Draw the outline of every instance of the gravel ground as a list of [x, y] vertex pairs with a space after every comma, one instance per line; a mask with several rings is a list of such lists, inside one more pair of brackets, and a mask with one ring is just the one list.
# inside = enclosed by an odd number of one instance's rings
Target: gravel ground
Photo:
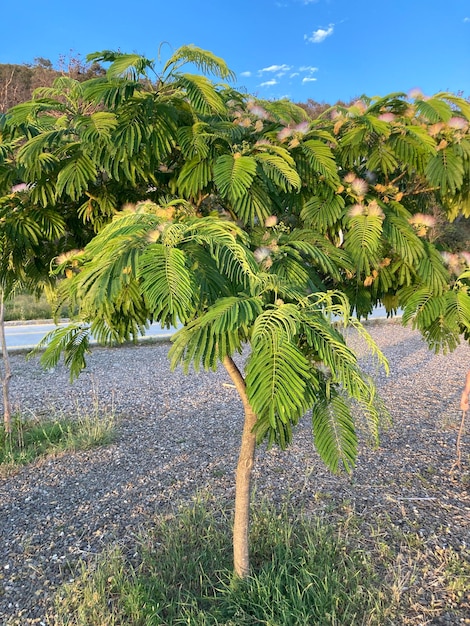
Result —
[[[92, 411], [94, 406], [113, 411], [119, 419], [119, 437], [113, 445], [86, 452], [70, 453], [23, 468], [13, 476], [0, 479], [0, 624], [43, 624], [54, 589], [70, 577], [76, 560], [92, 558], [110, 544], [135, 545], [135, 535], [152, 522], [153, 515], [191, 500], [198, 490], [209, 490], [215, 496], [231, 501], [234, 494], [233, 478], [242, 424], [242, 411], [237, 395], [223, 369], [215, 373], [171, 373], [167, 358], [168, 344], [142, 344], [111, 350], [96, 348], [79, 380], [70, 386], [66, 369], [59, 367], [53, 372], [43, 372], [36, 360], [26, 361], [23, 354], [13, 355], [12, 399], [25, 415], [61, 412]], [[462, 468], [454, 469], [456, 436], [460, 420], [459, 397], [470, 362], [470, 346], [463, 345], [450, 355], [433, 355], [416, 333], [394, 322], [370, 323], [369, 330], [390, 361], [391, 375], [375, 372], [379, 390], [393, 418], [393, 426], [382, 434], [380, 448], [374, 451], [363, 445], [353, 477], [331, 475], [321, 464], [313, 448], [308, 418], [299, 425], [292, 445], [287, 452], [259, 449], [255, 471], [256, 498], [289, 499], [315, 514], [350, 510], [359, 515], [368, 529], [383, 520], [403, 535], [419, 536], [429, 551], [452, 546], [458, 552], [470, 545], [470, 439], [467, 432], [462, 441]], [[424, 593], [409, 624], [467, 624], [465, 611], [470, 602], [463, 600], [456, 618], [436, 588], [431, 599]], [[351, 333], [350, 342], [361, 351], [357, 337]], [[434, 601], [434, 609], [427, 614], [425, 606]], [[426, 589], [426, 579], [415, 583]]]

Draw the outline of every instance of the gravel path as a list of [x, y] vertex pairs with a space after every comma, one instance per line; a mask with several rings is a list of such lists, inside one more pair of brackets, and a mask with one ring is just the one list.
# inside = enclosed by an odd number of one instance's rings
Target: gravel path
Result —
[[[139, 530], [151, 523], [153, 515], [191, 499], [198, 490], [208, 489], [216, 496], [232, 501], [234, 490], [233, 480], [242, 422], [241, 404], [225, 372], [184, 374], [170, 372], [167, 358], [168, 344], [143, 344], [111, 350], [95, 349], [81, 378], [70, 386], [67, 371], [61, 367], [50, 373], [42, 371], [36, 360], [25, 361], [24, 355], [13, 355], [12, 401], [26, 413], [92, 411], [97, 402], [103, 410], [113, 410], [119, 419], [119, 438], [113, 445], [87, 452], [68, 454], [21, 469], [16, 475], [0, 479], [0, 624], [42, 624], [54, 588], [69, 578], [75, 561], [92, 557], [114, 542], [131, 546]], [[369, 330], [390, 361], [391, 376], [377, 371], [378, 388], [393, 417], [393, 426], [383, 434], [378, 451], [363, 446], [353, 478], [332, 476], [324, 469], [313, 449], [308, 418], [299, 425], [294, 442], [287, 452], [259, 449], [255, 471], [256, 498], [289, 499], [316, 513], [347, 504], [366, 522], [387, 517], [400, 532], [418, 533], [428, 546], [470, 546], [470, 443], [467, 429], [462, 448], [462, 469], [453, 470], [461, 388], [470, 362], [470, 347], [462, 344], [452, 355], [435, 355], [428, 351], [418, 334], [393, 322], [370, 323]], [[415, 621], [414, 624], [451, 623], [442, 609], [442, 622]], [[361, 350], [357, 337], [352, 333], [350, 342]]]

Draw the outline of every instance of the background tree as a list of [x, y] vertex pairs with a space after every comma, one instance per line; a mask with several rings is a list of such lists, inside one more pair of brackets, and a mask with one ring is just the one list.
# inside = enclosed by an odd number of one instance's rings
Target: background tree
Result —
[[19, 288], [27, 288], [33, 293], [38, 294], [52, 284], [52, 280], [47, 252], [51, 247], [51, 242], [60, 238], [63, 233], [64, 223], [60, 215], [50, 208], [39, 210], [29, 202], [28, 193], [20, 185], [20, 189], [0, 198], [0, 344], [2, 352], [3, 371], [0, 372], [0, 378], [2, 383], [4, 426], [6, 432], [11, 433], [12, 408], [10, 400], [9, 387], [11, 376], [11, 370], [5, 335], [4, 320], [4, 304]]
[[[455, 309], [461, 307], [460, 296], [434, 247], [430, 244], [428, 234], [435, 222], [431, 213], [434, 206], [441, 206], [451, 220], [458, 215], [469, 216], [470, 145], [469, 140], [470, 104], [450, 94], [439, 94], [429, 99], [418, 93], [412, 106], [403, 93], [379, 99], [363, 98], [352, 107], [336, 109], [332, 120], [325, 123], [329, 130], [332, 126], [337, 139], [336, 158], [345, 174], [343, 180], [344, 194], [357, 203], [349, 210], [350, 225], [361, 223], [356, 235], [363, 229], [364, 236], [370, 237], [370, 247], [378, 252], [374, 262], [372, 255], [356, 258], [362, 270], [362, 284], [351, 285], [346, 291], [361, 314], [367, 315], [378, 300], [391, 309], [400, 306], [405, 309], [404, 322], [411, 320], [421, 330], [432, 347], [453, 347], [463, 327]], [[351, 235], [345, 231], [345, 246]]]
[[61, 203], [52, 202], [42, 205], [37, 202], [34, 183], [29, 185], [24, 182], [24, 170], [17, 156], [26, 140], [37, 136], [44, 130], [42, 126], [30, 122], [19, 127], [9, 126], [6, 122], [6, 116], [2, 115], [0, 119], [0, 303], [0, 343], [2, 352], [3, 370], [1, 375], [3, 394], [5, 432], [10, 432], [12, 411], [9, 393], [9, 386], [11, 371], [5, 337], [4, 320], [4, 303], [19, 290], [24, 289], [37, 296], [53, 287], [54, 278], [50, 272], [50, 261], [61, 252], [76, 247], [82, 247], [94, 234], [93, 228], [83, 223], [77, 214], [76, 206], [68, 199]]
[[97, 63], [90, 64], [83, 61], [80, 56], [71, 51], [69, 56], [63, 55], [59, 58], [58, 67], [54, 67], [50, 60], [40, 57], [36, 58], [33, 64], [0, 64], [0, 113], [4, 113], [12, 107], [23, 102], [30, 100], [35, 89], [42, 87], [50, 87], [55, 79], [62, 75], [69, 76], [78, 80], [86, 80], [103, 74], [105, 70]]
[[[426, 237], [429, 226], [420, 208], [430, 194], [452, 214], [457, 202], [467, 211], [469, 171], [468, 146], [469, 104], [449, 94], [411, 100], [402, 93], [375, 100], [364, 98], [349, 107], [338, 106], [312, 122], [301, 108], [289, 102], [258, 102], [200, 76], [181, 73], [182, 64], [187, 61], [224, 79], [231, 73], [219, 58], [191, 46], [177, 50], [158, 75], [151, 59], [106, 51], [92, 55], [89, 59], [110, 65], [106, 76], [81, 83], [64, 79], [8, 113], [7, 124], [13, 136], [23, 138], [15, 156], [34, 201], [44, 207], [69, 204], [99, 226], [115, 213], [115, 217], [81, 253], [72, 255], [60, 264], [69, 276], [62, 285], [63, 293], [78, 309], [82, 321], [49, 337], [44, 362], [56, 363], [62, 350], [74, 376], [83, 367], [89, 330], [103, 342], [128, 340], [154, 319], [166, 325], [183, 324], [171, 351], [173, 362], [210, 368], [222, 361], [237, 388], [246, 412], [238, 474], [234, 538], [236, 571], [241, 577], [248, 573], [247, 533], [250, 478], [256, 440], [287, 446], [298, 419], [311, 408], [315, 446], [331, 468], [351, 467], [356, 453], [355, 421], [347, 398], [360, 401], [373, 432], [376, 436], [378, 409], [373, 386], [360, 369], [333, 319], [349, 323], [352, 309], [365, 316], [379, 300], [389, 308], [404, 307], [404, 321], [413, 320], [434, 348], [452, 348], [470, 325], [470, 301], [464, 284], [452, 280], [438, 251]], [[244, 373], [236, 366], [233, 355], [248, 343], [252, 348]]]

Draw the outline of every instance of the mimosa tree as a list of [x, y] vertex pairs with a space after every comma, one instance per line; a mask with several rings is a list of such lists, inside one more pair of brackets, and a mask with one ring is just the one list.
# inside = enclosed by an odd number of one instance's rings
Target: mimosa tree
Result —
[[[26, 136], [17, 156], [36, 201], [45, 206], [71, 204], [86, 218], [114, 217], [83, 250], [60, 258], [58, 271], [66, 271], [60, 294], [78, 308], [78, 321], [46, 338], [43, 363], [53, 365], [63, 352], [74, 377], [84, 366], [89, 332], [106, 344], [130, 339], [153, 320], [168, 326], [182, 324], [170, 352], [173, 366], [214, 368], [222, 362], [236, 386], [245, 410], [245, 423], [237, 474], [234, 538], [235, 573], [245, 577], [249, 571], [248, 534], [250, 480], [256, 441], [285, 446], [291, 441], [293, 427], [303, 415], [311, 410], [314, 444], [331, 469], [352, 468], [357, 450], [355, 416], [349, 401], [359, 402], [375, 439], [378, 435], [379, 406], [372, 381], [362, 372], [341, 331], [341, 325], [354, 324], [381, 363], [385, 361], [351, 312], [367, 315], [379, 300], [391, 311], [399, 305], [435, 349], [452, 348], [470, 325], [470, 300], [464, 283], [452, 280], [438, 251], [426, 237], [431, 223], [425, 209], [431, 199], [453, 214], [470, 212], [468, 201], [470, 172], [469, 103], [450, 94], [410, 99], [404, 93], [359, 101], [350, 107], [337, 107], [311, 122], [300, 108], [288, 102], [261, 102], [201, 77], [180, 72], [185, 60], [224, 79], [231, 74], [221, 59], [192, 47], [183, 47], [157, 74], [155, 62], [138, 56], [107, 52], [91, 55], [93, 60], [110, 63], [107, 76], [69, 87], [80, 104], [74, 109], [56, 92], [39, 92], [37, 98], [11, 110], [6, 121], [17, 133], [31, 122], [41, 130], [33, 137]], [[250, 350], [244, 371], [233, 357], [245, 347]]]

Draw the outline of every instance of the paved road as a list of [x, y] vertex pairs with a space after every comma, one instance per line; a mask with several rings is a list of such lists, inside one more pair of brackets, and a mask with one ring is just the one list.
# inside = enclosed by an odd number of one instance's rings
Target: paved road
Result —
[[[32, 349], [43, 338], [46, 333], [57, 327], [52, 323], [6, 323], [6, 335], [7, 347], [12, 350], [17, 349]], [[160, 325], [155, 323], [150, 326], [145, 336], [159, 339], [168, 338], [176, 331], [173, 329], [163, 329]]]
[[[53, 323], [13, 323], [7, 322], [6, 327], [6, 333], [7, 345], [9, 349], [31, 349], [43, 338], [45, 334], [56, 327]], [[144, 336], [159, 339], [165, 339], [170, 337], [175, 331], [175, 329], [165, 329], [155, 322], [150, 327]], [[384, 307], [377, 307], [371, 316], [372, 319], [378, 319], [387, 316]]]

